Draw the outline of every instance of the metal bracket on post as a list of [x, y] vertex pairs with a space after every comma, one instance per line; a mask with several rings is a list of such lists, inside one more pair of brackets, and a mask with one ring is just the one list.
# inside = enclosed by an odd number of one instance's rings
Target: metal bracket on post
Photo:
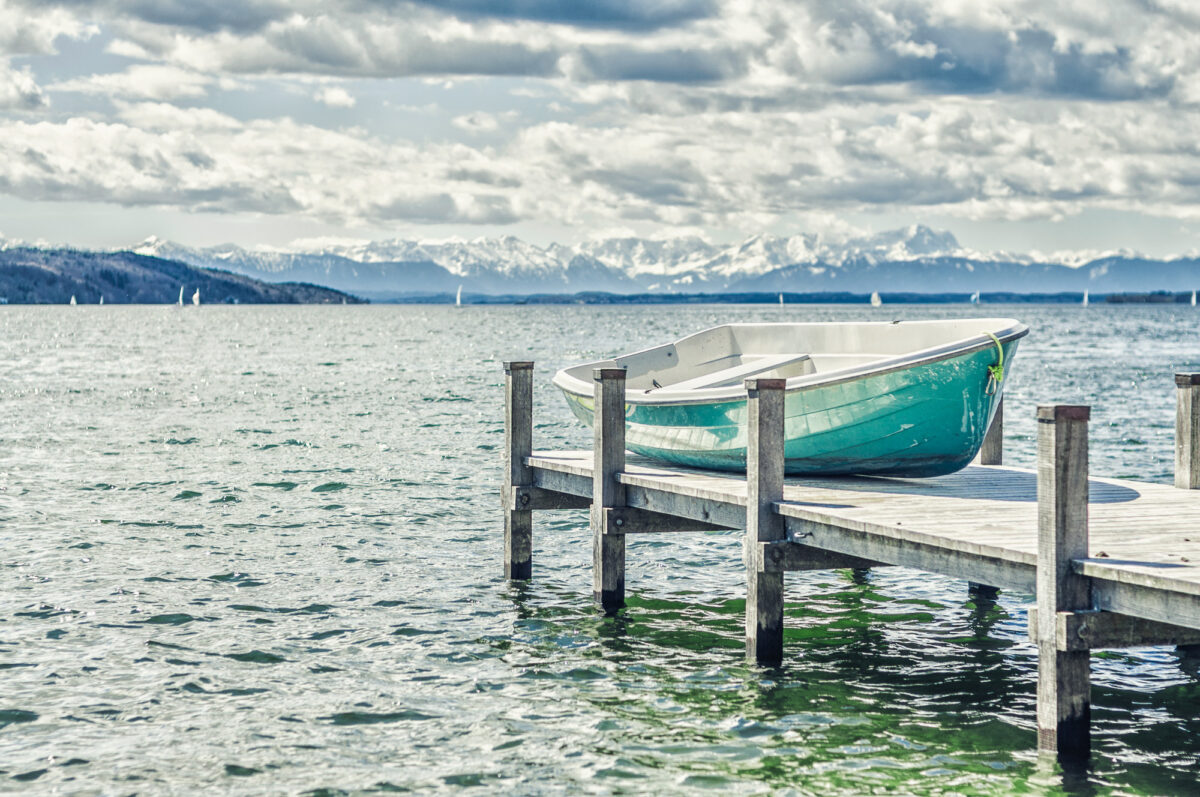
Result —
[[[1068, 612], [1059, 612], [1054, 620], [1055, 636], [1053, 643], [1058, 651], [1081, 651], [1093, 649], [1113, 649], [1165, 645], [1178, 645], [1189, 646], [1200, 643], [1200, 630], [1152, 621], [1137, 617], [1099, 610], [1081, 610]], [[1029, 637], [1032, 642], [1040, 643], [1040, 624], [1037, 607], [1029, 609]]]
[[1090, 412], [1089, 406], [1043, 405], [1037, 408], [1038, 438], [1037, 490], [1038, 494], [1037, 633], [1039, 655], [1037, 704], [1038, 752], [1054, 753], [1062, 761], [1086, 759], [1090, 752], [1090, 659], [1088, 650], [1059, 650], [1057, 624], [1060, 613], [1091, 609], [1090, 580], [1072, 572], [1071, 560], [1088, 557], [1088, 464], [1087, 431]]
[[784, 405], [786, 380], [776, 378], [747, 379], [745, 385], [748, 392], [747, 449], [747, 500], [744, 557], [747, 569], [746, 640], [748, 657], [760, 663], [775, 664], [782, 660], [783, 614], [783, 570], [767, 566], [762, 544], [787, 540], [784, 518], [776, 512], [775, 506], [783, 497], [784, 461]]

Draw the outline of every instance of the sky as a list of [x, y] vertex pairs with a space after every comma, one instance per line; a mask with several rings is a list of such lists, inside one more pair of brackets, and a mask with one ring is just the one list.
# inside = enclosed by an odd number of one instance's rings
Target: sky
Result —
[[85, 247], [126, 247], [153, 234], [188, 245], [284, 246], [299, 239], [464, 238], [511, 235], [542, 245], [624, 235], [660, 238], [697, 234], [720, 244], [759, 234], [845, 236], [921, 223], [952, 231], [965, 246], [987, 251], [1134, 250], [1159, 256], [1200, 250], [1200, 7], [1190, 0], [517, 0], [0, 0], [0, 237]]

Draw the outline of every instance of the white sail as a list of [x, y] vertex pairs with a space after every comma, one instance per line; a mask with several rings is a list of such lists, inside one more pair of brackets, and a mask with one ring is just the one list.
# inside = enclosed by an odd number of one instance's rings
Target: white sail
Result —
[[455, 304], [457, 306], [461, 306], [462, 302], [462, 287], [461, 283], [458, 287], [456, 295]]
[[177, 302], [177, 306], [183, 307], [183, 299], [184, 287], [181, 285]]
[[782, 293], [780, 293], [778, 297], [779, 302], [780, 306], [784, 306], [784, 298]]
[[76, 296], [72, 295], [70, 299], [70, 300], [69, 304], [73, 306], [78, 304], [77, 303]]
[[980, 304], [980, 292], [976, 291], [971, 295], [970, 299], [970, 303], [975, 304]]
[[1197, 306], [1197, 292], [1193, 290], [1191, 297], [1191, 306]]
[[104, 303], [104, 298], [101, 294], [99, 301], [99, 305], [103, 305]]
[[192, 304], [197, 307], [200, 303], [200, 292], [198, 287], [192, 297]]
[[1087, 307], [1089, 304], [1089, 292], [1085, 290], [1082, 301], [1082, 306]]
[[882, 300], [878, 292], [872, 292], [870, 299], [871, 306], [878, 307], [882, 305]]

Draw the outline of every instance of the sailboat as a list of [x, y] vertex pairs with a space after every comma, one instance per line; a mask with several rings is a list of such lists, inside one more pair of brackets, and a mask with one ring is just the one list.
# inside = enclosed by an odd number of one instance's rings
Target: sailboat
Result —
[[872, 307], [880, 307], [882, 304], [882, 300], [879, 293], [877, 291], [872, 293], [870, 299], [870, 303]]
[[1082, 306], [1086, 307], [1089, 306], [1089, 292], [1085, 290], [1083, 294], [1082, 302]]
[[77, 305], [76, 295], [72, 295], [69, 302], [70, 305], [73, 306]]
[[462, 303], [462, 287], [461, 283], [458, 287], [456, 295], [455, 304], [456, 306], [461, 307]]
[[779, 293], [778, 300], [781, 307], [784, 306], [784, 297], [782, 293]]
[[200, 292], [198, 287], [192, 297], [192, 302], [193, 306], [200, 306]]
[[104, 299], [103, 295], [101, 295], [99, 301], [99, 305], [104, 305]]
[[970, 297], [969, 302], [972, 304], [980, 304], [980, 292], [976, 290]]
[[183, 306], [183, 299], [184, 287], [181, 285], [179, 292], [178, 300], [177, 301], [176, 306], [181, 307]]
[[1191, 295], [1191, 306], [1195, 307], [1197, 304], [1197, 292], [1194, 290]]

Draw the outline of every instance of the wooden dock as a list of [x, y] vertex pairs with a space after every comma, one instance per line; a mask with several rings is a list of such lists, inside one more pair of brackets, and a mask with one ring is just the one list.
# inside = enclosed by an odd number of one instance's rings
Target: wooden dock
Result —
[[532, 362], [506, 362], [505, 571], [510, 579], [529, 579], [532, 573], [532, 511], [591, 508], [594, 600], [607, 612], [623, 606], [625, 587], [625, 537], [630, 534], [746, 529], [743, 557], [747, 573], [746, 638], [748, 656], [766, 665], [780, 662], [783, 654], [783, 579], [786, 571], [902, 566], [1036, 595], [1036, 610], [1030, 609], [1030, 637], [1038, 644], [1038, 749], [1068, 761], [1087, 757], [1090, 747], [1090, 649], [1200, 643], [1200, 491], [1200, 374], [1177, 374], [1176, 486], [1088, 477], [1086, 406], [1039, 405], [1037, 470], [1002, 467], [1000, 412], [984, 443], [980, 463], [944, 477], [917, 479], [869, 477], [783, 478], [783, 379], [747, 380], [749, 419], [746, 476], [669, 466], [626, 455], [624, 444], [624, 371], [599, 368], [595, 374], [596, 421], [592, 451], [535, 451], [532, 446]]

